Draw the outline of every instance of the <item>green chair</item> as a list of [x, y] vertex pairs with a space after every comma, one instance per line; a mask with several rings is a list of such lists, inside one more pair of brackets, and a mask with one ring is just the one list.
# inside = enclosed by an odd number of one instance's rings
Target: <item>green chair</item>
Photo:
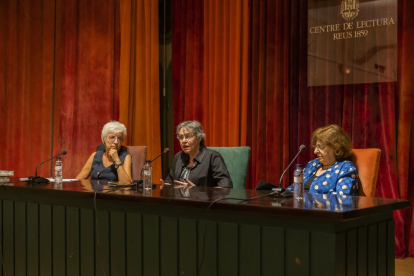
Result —
[[214, 150], [220, 153], [224, 160], [228, 170], [231, 178], [233, 182], [233, 188], [239, 189], [243, 188], [244, 190], [245, 185], [248, 167], [249, 163], [250, 151], [251, 151], [250, 147], [208, 147], [209, 149]]

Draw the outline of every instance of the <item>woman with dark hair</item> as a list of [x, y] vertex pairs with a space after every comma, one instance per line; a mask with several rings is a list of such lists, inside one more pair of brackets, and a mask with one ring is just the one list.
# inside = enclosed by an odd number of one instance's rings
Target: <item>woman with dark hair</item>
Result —
[[[345, 159], [351, 155], [351, 141], [348, 135], [342, 128], [337, 125], [328, 125], [315, 130], [312, 135], [311, 141], [314, 152], [317, 158], [309, 162], [304, 169], [304, 178], [305, 190], [309, 190], [310, 193], [352, 195], [356, 195], [358, 190], [359, 183], [357, 171], [353, 163]], [[288, 188], [293, 191], [293, 184]]]
[[222, 156], [218, 152], [209, 149], [205, 147], [204, 142], [206, 138], [202, 125], [197, 121], [186, 121], [179, 124], [176, 132], [182, 151], [176, 154], [171, 168], [165, 180], [160, 179], [162, 183], [169, 184], [175, 184], [187, 186], [200, 186], [224, 188], [232, 188], [233, 184]]

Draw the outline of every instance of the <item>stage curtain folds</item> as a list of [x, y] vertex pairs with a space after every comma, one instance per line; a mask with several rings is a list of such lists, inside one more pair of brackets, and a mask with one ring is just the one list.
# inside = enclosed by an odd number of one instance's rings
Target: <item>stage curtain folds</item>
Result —
[[412, 16], [414, 9], [414, 2], [409, 0], [399, 1], [399, 39], [398, 41], [399, 45], [399, 75], [397, 95], [397, 122], [396, 129], [397, 143], [398, 185], [400, 198], [410, 200], [412, 206], [407, 210], [403, 210], [403, 219], [405, 222], [405, 239], [401, 245], [401, 253], [397, 256], [403, 256], [403, 248], [406, 248], [405, 253], [410, 257], [414, 257], [414, 176], [414, 80], [412, 76], [414, 75], [414, 65], [412, 61], [414, 57], [413, 44], [414, 46], [414, 17]]
[[[290, 84], [288, 74], [291, 67], [289, 56], [291, 52], [289, 41], [292, 40], [290, 16], [286, 16], [291, 12], [289, 2], [285, 1], [251, 1], [250, 12], [251, 19], [250, 30], [251, 35], [249, 48], [250, 62], [248, 75], [250, 82], [248, 94], [249, 100], [248, 112], [249, 112], [247, 137], [249, 146], [253, 149], [250, 167], [251, 179], [247, 184], [247, 188], [255, 188], [259, 180], [263, 179], [277, 185], [284, 169], [290, 163], [289, 148], [289, 96]], [[284, 177], [285, 186], [289, 185], [289, 176]], [[291, 54], [298, 55], [295, 51]]]
[[61, 67], [57, 64], [57, 70], [62, 69], [62, 77], [61, 104], [54, 107], [60, 110], [60, 140], [55, 142], [69, 152], [64, 158], [64, 178], [74, 178], [79, 172], [91, 153], [95, 151], [97, 146], [101, 143], [101, 131], [105, 123], [118, 119], [118, 90], [119, 42], [119, 4], [116, 0], [101, 1], [97, 0], [91, 1], [68, 1], [63, 1], [62, 8], [62, 48], [57, 50], [63, 53]]
[[[174, 126], [185, 120], [198, 120], [203, 124], [207, 138], [206, 146], [246, 146], [247, 119], [248, 63], [248, 0], [226, 1], [217, 0], [207, 1], [201, 1], [181, 0], [172, 2], [173, 40], [173, 69], [174, 107]], [[177, 153], [181, 148], [176, 140], [174, 149]]]
[[[53, 117], [54, 81], [54, 54], [55, 38], [54, 34], [55, 22], [55, 1], [48, 0], [24, 1], [5, 0], [0, 2], [0, 115], [2, 122], [0, 126], [0, 142], [2, 146], [2, 156], [0, 160], [0, 170], [13, 170], [16, 176], [25, 177], [34, 174], [36, 166], [41, 162], [49, 158], [56, 148], [53, 142], [53, 131], [58, 125], [58, 118]], [[38, 175], [49, 177], [51, 173], [51, 164], [46, 164], [38, 169]]]
[[[121, 10], [120, 22], [121, 34], [121, 40], [119, 96], [120, 102], [119, 113], [120, 121], [126, 125], [128, 130], [127, 140], [123, 144], [130, 145], [147, 145], [147, 159], [152, 159], [159, 155], [162, 151], [160, 125], [159, 55], [158, 32], [158, 0], [121, 0], [120, 4]], [[162, 177], [161, 168], [161, 160], [157, 160], [152, 164], [153, 168], [153, 177], [155, 184]], [[139, 176], [134, 176], [137, 180]]]

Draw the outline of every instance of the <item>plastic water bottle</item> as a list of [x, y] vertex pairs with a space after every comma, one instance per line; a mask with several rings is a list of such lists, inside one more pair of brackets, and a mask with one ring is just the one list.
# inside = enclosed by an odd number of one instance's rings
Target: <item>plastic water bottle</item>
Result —
[[297, 164], [294, 173], [294, 198], [298, 200], [303, 200], [304, 196], [304, 189], [303, 176], [303, 172], [301, 164]]
[[149, 160], [146, 160], [146, 162], [143, 168], [143, 189], [146, 190], [152, 190], [152, 167]]
[[62, 162], [61, 157], [57, 157], [55, 163], [55, 173], [54, 180], [55, 178], [55, 183], [58, 184], [62, 183], [62, 173], [63, 175], [62, 168]]

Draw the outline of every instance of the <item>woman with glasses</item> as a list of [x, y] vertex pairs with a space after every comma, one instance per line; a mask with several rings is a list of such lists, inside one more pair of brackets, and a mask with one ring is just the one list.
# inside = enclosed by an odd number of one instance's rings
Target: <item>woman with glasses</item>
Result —
[[[351, 140], [345, 131], [339, 125], [328, 125], [315, 130], [312, 135], [311, 141], [315, 154], [317, 158], [309, 162], [304, 169], [304, 179], [305, 189], [312, 193], [327, 194], [356, 195], [358, 190], [359, 183], [357, 171], [353, 163], [345, 159], [351, 155]], [[293, 191], [293, 184], [288, 188]]]
[[131, 172], [131, 157], [126, 150], [126, 148], [121, 146], [124, 139], [127, 134], [125, 125], [116, 121], [112, 121], [106, 124], [105, 124], [102, 130], [101, 137], [103, 143], [105, 147], [103, 151], [99, 150], [91, 154], [91, 155], [82, 169], [76, 178], [79, 179], [87, 179], [91, 176], [91, 180], [98, 180], [119, 181], [119, 183], [132, 183]]
[[164, 182], [161, 178], [161, 182], [165, 184], [175, 184], [189, 187], [192, 186], [201, 186], [223, 188], [232, 188], [233, 184], [222, 156], [217, 152], [206, 148], [204, 144], [206, 137], [202, 125], [196, 121], [186, 121], [179, 124], [176, 132], [182, 151], [176, 154], [171, 168]]

